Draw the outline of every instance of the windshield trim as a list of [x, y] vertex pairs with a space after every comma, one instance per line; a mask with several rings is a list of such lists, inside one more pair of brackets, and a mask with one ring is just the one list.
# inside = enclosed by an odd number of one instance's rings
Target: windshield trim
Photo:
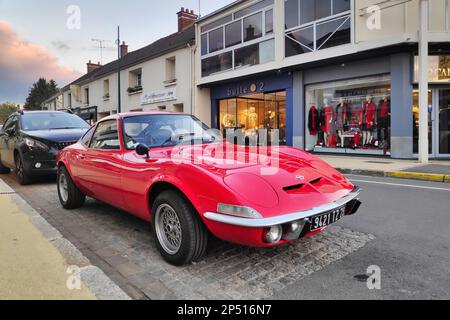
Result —
[[[121, 122], [123, 123], [121, 124], [122, 130], [122, 137], [121, 137], [125, 150], [130, 151], [135, 151], [135, 148], [129, 148], [126, 143], [126, 138], [125, 123], [127, 119], [142, 117], [155, 117], [162, 116], [173, 117], [171, 116], [181, 117], [179, 116], [189, 117], [193, 120], [200, 123], [202, 127], [205, 131], [207, 131], [211, 129], [205, 124], [203, 122], [193, 115], [185, 114], [150, 114], [146, 115], [131, 115], [123, 118]], [[168, 148], [172, 148], [177, 146], [180, 144], [175, 144], [177, 145], [157, 146], [147, 146], [151, 149]], [[214, 142], [202, 142], [202, 144], [207, 144], [212, 143]], [[192, 140], [190, 141], [194, 141], [196, 140]], [[216, 142], [218, 141], [213, 141]]]

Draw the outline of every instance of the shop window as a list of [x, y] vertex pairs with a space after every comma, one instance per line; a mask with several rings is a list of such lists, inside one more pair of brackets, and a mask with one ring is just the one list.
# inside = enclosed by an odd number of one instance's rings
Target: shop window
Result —
[[225, 52], [227, 53], [219, 54], [219, 55], [208, 58], [202, 60], [202, 76], [207, 76], [211, 75], [228, 70], [232, 69], [232, 52]]
[[274, 29], [273, 20], [273, 10], [267, 10], [265, 14], [265, 32], [266, 34], [270, 34], [273, 33]]
[[235, 68], [241, 68], [268, 62], [274, 60], [274, 40], [270, 40], [265, 42], [259, 43], [235, 50]]
[[[251, 139], [257, 139], [260, 135], [260, 130], [266, 130], [269, 136], [272, 130], [279, 130], [279, 142], [282, 146], [286, 144], [286, 94], [284, 90], [280, 92], [252, 94], [241, 96], [236, 98], [221, 100], [219, 103], [219, 118], [220, 128], [224, 136], [231, 131], [237, 135], [236, 130], [241, 131], [243, 135]], [[264, 137], [265, 141], [258, 141], [261, 145], [269, 142], [269, 137]]]
[[390, 103], [391, 89], [389, 75], [372, 77], [312, 85], [306, 87], [306, 106], [305, 115], [306, 125], [305, 144], [308, 151], [335, 153], [363, 154], [372, 155], [390, 155], [390, 134], [391, 130], [390, 119], [391, 107]]
[[209, 33], [209, 53], [213, 53], [213, 52], [221, 50], [224, 48], [223, 43], [224, 42], [223, 35], [223, 28], [219, 28]]
[[242, 27], [242, 21], [240, 20], [230, 24], [225, 27], [225, 36], [226, 46], [227, 48], [241, 43], [242, 41], [242, 31], [241, 33]]
[[249, 41], [262, 37], [263, 33], [262, 24], [262, 13], [259, 13], [248, 17], [243, 20], [244, 37], [244, 41]]

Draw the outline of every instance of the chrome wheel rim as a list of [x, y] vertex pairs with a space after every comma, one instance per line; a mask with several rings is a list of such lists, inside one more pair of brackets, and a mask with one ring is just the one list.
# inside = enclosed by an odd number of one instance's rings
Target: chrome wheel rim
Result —
[[181, 224], [177, 214], [175, 210], [171, 206], [167, 204], [162, 204], [157, 208], [155, 215], [155, 227], [158, 240], [163, 249], [169, 254], [173, 255], [177, 253], [181, 249], [182, 235]]
[[60, 174], [58, 179], [59, 191], [61, 198], [64, 201], [62, 202], [67, 202], [68, 198], [68, 185], [67, 180], [64, 174]]

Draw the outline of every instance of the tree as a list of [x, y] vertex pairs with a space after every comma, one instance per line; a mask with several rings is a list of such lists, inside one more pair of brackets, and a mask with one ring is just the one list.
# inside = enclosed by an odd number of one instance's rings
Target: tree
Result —
[[7, 117], [13, 113], [13, 112], [17, 111], [19, 107], [12, 103], [7, 102], [5, 103], [1, 103], [0, 106], [0, 124], [3, 124]]
[[53, 80], [48, 81], [44, 78], [40, 78], [30, 89], [29, 94], [24, 107], [27, 110], [41, 110], [41, 105], [44, 101], [48, 99], [54, 95], [58, 92], [58, 88], [56, 82]]

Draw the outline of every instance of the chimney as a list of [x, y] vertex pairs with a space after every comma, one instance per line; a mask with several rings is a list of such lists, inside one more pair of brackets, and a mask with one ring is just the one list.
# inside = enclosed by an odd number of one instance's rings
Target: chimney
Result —
[[87, 64], [87, 72], [89, 73], [98, 68], [102, 66], [99, 61], [97, 64], [91, 62], [91, 60], [89, 60], [89, 62]]
[[180, 11], [177, 13], [178, 19], [178, 32], [184, 31], [185, 30], [189, 27], [193, 25], [198, 18], [198, 15], [195, 14], [193, 10], [185, 9], [183, 6]]
[[122, 58], [126, 55], [128, 54], [128, 44], [127, 46], [124, 40], [123, 42], [120, 46], [120, 50], [121, 58]]

